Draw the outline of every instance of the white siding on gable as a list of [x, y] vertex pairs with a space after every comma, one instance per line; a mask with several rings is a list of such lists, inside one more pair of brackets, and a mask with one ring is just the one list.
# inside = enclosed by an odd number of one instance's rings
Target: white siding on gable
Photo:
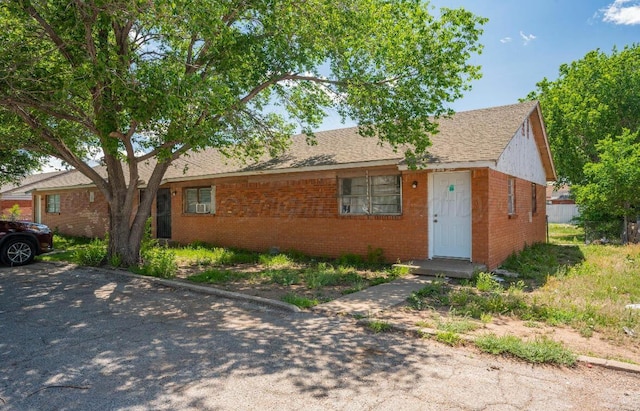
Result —
[[546, 175], [540, 154], [536, 144], [532, 128], [528, 119], [526, 119], [506, 147], [497, 162], [496, 170], [515, 177], [546, 186]]

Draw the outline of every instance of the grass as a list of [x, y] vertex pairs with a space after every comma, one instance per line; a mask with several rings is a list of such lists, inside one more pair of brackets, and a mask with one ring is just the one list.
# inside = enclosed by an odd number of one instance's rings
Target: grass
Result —
[[522, 359], [532, 363], [549, 363], [558, 365], [573, 366], [576, 361], [576, 355], [566, 348], [561, 343], [545, 338], [537, 338], [531, 341], [524, 341], [517, 337], [513, 336], [497, 336], [494, 334], [487, 334], [476, 339], [474, 343], [480, 350], [496, 355], [508, 355]]
[[288, 293], [281, 298], [282, 301], [298, 306], [300, 308], [307, 309], [317, 305], [321, 302], [317, 299], [309, 298], [292, 293]]
[[391, 331], [392, 327], [391, 326], [388, 322], [377, 320], [373, 320], [368, 323], [368, 328], [374, 332], [379, 333]]
[[[325, 259], [313, 259], [295, 250], [291, 250], [281, 253], [260, 253], [235, 249], [218, 247], [202, 242], [195, 242], [186, 246], [170, 247], [162, 247], [151, 241], [143, 250], [143, 265], [128, 268], [135, 273], [167, 278], [173, 278], [179, 271], [192, 273], [185, 278], [192, 282], [230, 287], [231, 283], [240, 283], [248, 287], [268, 287], [274, 284], [275, 295], [280, 294], [302, 308], [308, 308], [322, 301], [327, 301], [338, 296], [359, 291], [368, 287], [388, 282], [407, 274], [409, 269], [391, 267], [380, 262], [383, 257], [382, 250], [370, 248], [366, 258], [355, 255], [346, 254], [335, 260]], [[43, 256], [44, 260], [68, 261], [84, 265], [97, 265], [105, 263], [105, 241], [73, 237], [56, 236], [54, 241], [59, 253]], [[118, 266], [116, 259], [107, 262]]]
[[[587, 338], [597, 331], [613, 341], [632, 343], [623, 328], [640, 331], [640, 311], [625, 309], [626, 304], [640, 303], [640, 277], [636, 266], [640, 263], [640, 245], [617, 246], [538, 244], [508, 258], [503, 267], [520, 274], [519, 279], [508, 279], [502, 283], [497, 282], [490, 274], [480, 273], [472, 280], [456, 284], [436, 280], [408, 298], [407, 304], [415, 310], [448, 310], [450, 315], [473, 318], [487, 323], [495, 315], [506, 315], [525, 320], [527, 324], [568, 325]], [[580, 242], [579, 230], [563, 225], [554, 225], [551, 238], [566, 240], [566, 233], [575, 234]]]
[[549, 224], [549, 242], [553, 244], [560, 244], [564, 245], [568, 244], [573, 245], [580, 245], [585, 243], [585, 234], [583, 228], [572, 224]]

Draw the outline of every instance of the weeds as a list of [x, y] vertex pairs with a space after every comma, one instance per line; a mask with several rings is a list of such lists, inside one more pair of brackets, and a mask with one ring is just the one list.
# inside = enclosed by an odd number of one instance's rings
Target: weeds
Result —
[[368, 328], [374, 332], [375, 333], [389, 332], [392, 328], [390, 324], [388, 322], [376, 320], [375, 320], [368, 322]]
[[307, 309], [315, 306], [321, 303], [316, 299], [312, 299], [292, 293], [288, 293], [281, 298], [282, 301], [292, 304], [300, 308]]
[[145, 250], [142, 256], [143, 260], [143, 264], [140, 268], [140, 272], [146, 275], [163, 278], [174, 278], [178, 268], [176, 261], [175, 254], [171, 249], [164, 247], [152, 247]]
[[514, 336], [505, 336], [499, 337], [494, 334], [488, 334], [475, 339], [475, 345], [483, 351], [496, 355], [501, 354], [505, 354], [520, 358], [532, 363], [548, 363], [560, 365], [573, 366], [576, 361], [576, 355], [564, 347], [561, 343], [545, 338], [537, 338], [531, 341], [524, 341]]
[[82, 247], [77, 248], [74, 253], [73, 258], [78, 264], [86, 266], [100, 266], [105, 260], [107, 253], [107, 247], [105, 241], [98, 239], [94, 239], [88, 244]]
[[462, 340], [459, 334], [455, 332], [449, 331], [440, 331], [435, 334], [435, 339], [440, 342], [446, 344], [450, 346], [458, 346], [462, 344]]

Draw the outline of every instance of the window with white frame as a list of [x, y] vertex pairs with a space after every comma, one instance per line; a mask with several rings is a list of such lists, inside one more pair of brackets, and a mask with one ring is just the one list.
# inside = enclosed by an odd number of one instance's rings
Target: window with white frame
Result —
[[53, 195], [46, 195], [46, 212], [49, 213], [60, 213], [60, 196], [59, 194], [55, 194]]
[[508, 199], [508, 214], [510, 215], [514, 215], [515, 213], [515, 178], [509, 176], [508, 181], [508, 191], [507, 195]]
[[340, 213], [344, 215], [354, 214], [397, 215], [401, 214], [401, 178], [397, 175], [390, 176], [369, 176], [340, 179]]
[[215, 214], [215, 186], [211, 186], [209, 187], [185, 188], [184, 191], [184, 212], [192, 214]]

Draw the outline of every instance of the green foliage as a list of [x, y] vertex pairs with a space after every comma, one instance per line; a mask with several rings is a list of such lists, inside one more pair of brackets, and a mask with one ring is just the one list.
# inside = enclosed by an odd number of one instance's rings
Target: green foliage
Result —
[[[23, 148], [26, 152], [59, 157], [84, 174], [105, 193], [127, 193], [107, 196], [112, 224], [131, 224], [112, 234], [109, 250], [127, 249], [124, 264], [135, 265], [141, 234], [138, 230], [151, 213], [151, 205], [167, 168], [184, 153], [215, 147], [230, 157], [252, 158], [283, 153], [290, 143], [290, 136], [298, 126], [313, 140], [312, 133], [332, 110], [359, 123], [363, 136], [375, 136], [395, 147], [414, 147], [407, 154], [410, 166], [429, 147], [429, 134], [437, 129], [432, 117], [449, 113], [449, 103], [459, 98], [480, 75], [480, 67], [469, 64], [471, 57], [481, 51], [479, 40], [485, 20], [463, 9], [442, 9], [431, 15], [429, 3], [410, 0], [353, 0], [346, 2], [310, 0], [301, 7], [294, 1], [280, 1], [267, 6], [259, 2], [160, 0], [152, 2], [109, 2], [107, 7], [89, 7], [81, 2], [3, 2], [0, 13], [3, 30], [0, 40], [0, 150]], [[134, 214], [132, 197], [140, 180], [147, 181], [141, 202]], [[107, 164], [105, 176], [97, 175], [87, 160], [98, 156]], [[144, 164], [154, 164], [154, 178], [138, 175]]]
[[289, 286], [300, 283], [301, 279], [300, 270], [284, 269], [269, 269], [264, 274], [265, 276], [270, 277], [272, 283], [278, 284], [284, 286]]
[[374, 248], [370, 245], [368, 245], [367, 250], [367, 262], [370, 264], [382, 264], [385, 262], [384, 251], [382, 248]]
[[560, 66], [558, 79], [554, 81], [544, 79], [538, 83], [536, 91], [530, 94], [528, 98], [539, 98], [555, 163], [559, 177], [574, 184], [588, 184], [591, 179], [585, 173], [585, 165], [599, 162], [602, 154], [598, 152], [598, 142], [605, 139], [619, 139], [626, 129], [634, 133], [638, 131], [640, 126], [640, 45], [626, 46], [621, 52], [614, 48], [610, 54], [597, 50], [587, 53], [582, 59]]
[[580, 248], [576, 246], [560, 246], [552, 244], [539, 243], [531, 246], [528, 246], [519, 252], [511, 255], [503, 262], [502, 268], [518, 273], [521, 278], [533, 280], [538, 283], [542, 283], [549, 275], [557, 275], [562, 266], [572, 266], [582, 262], [585, 258]]
[[374, 333], [378, 333], [391, 331], [392, 327], [389, 323], [384, 321], [373, 320], [369, 322], [368, 323], [368, 328], [374, 332]]
[[446, 344], [450, 346], [457, 346], [462, 344], [462, 340], [459, 334], [455, 332], [451, 331], [438, 331], [435, 336], [435, 339], [440, 342]]
[[307, 309], [317, 305], [320, 303], [317, 299], [312, 299], [294, 294], [295, 293], [289, 293], [282, 297], [282, 301], [298, 306], [300, 308]]
[[502, 287], [499, 282], [495, 279], [491, 273], [481, 272], [475, 276], [476, 289], [482, 292], [501, 291]]
[[345, 266], [360, 267], [364, 266], [365, 261], [360, 255], [349, 253], [345, 253], [340, 256], [336, 261], [337, 265]]
[[294, 261], [286, 254], [278, 254], [274, 255], [268, 254], [261, 254], [259, 257], [259, 263], [269, 268], [278, 268], [291, 267], [295, 265]]
[[499, 354], [507, 354], [515, 357], [520, 358], [532, 363], [546, 363], [569, 366], [573, 366], [576, 361], [576, 355], [564, 347], [561, 343], [545, 338], [537, 338], [532, 341], [524, 341], [514, 336], [503, 336], [499, 337], [494, 334], [488, 334], [475, 339], [475, 345], [483, 351], [496, 355]]
[[20, 136], [11, 136], [11, 138], [2, 138], [2, 130], [4, 117], [0, 105], [0, 186], [6, 184], [13, 183], [17, 183], [31, 172], [39, 170], [43, 160], [39, 155], [23, 150], [22, 141]]
[[74, 259], [78, 264], [88, 266], [101, 266], [105, 260], [107, 253], [106, 244], [103, 240], [95, 239], [88, 244], [77, 248], [74, 253]]
[[163, 278], [173, 278], [177, 272], [178, 268], [176, 261], [175, 254], [170, 248], [157, 246], [145, 250], [142, 256], [143, 258], [143, 263], [141, 267], [142, 272], [146, 275]]
[[621, 231], [621, 223], [625, 218], [634, 222], [640, 209], [640, 195], [638, 189], [640, 185], [640, 131], [636, 130], [633, 134], [625, 129], [620, 136], [603, 138], [594, 145], [600, 161], [585, 164], [584, 172], [586, 183], [582, 185], [574, 185], [573, 190], [577, 203], [580, 204], [581, 218], [587, 224], [599, 226], [613, 224], [617, 231], [612, 238], [620, 237]]
[[8, 211], [8, 215], [2, 215], [2, 218], [7, 219], [14, 221], [19, 220], [22, 214], [22, 211], [19, 205], [20, 204], [14, 204]]
[[539, 98], [559, 179], [563, 182], [572, 182], [572, 191], [581, 210], [580, 223], [596, 237], [621, 238], [623, 216], [636, 217], [640, 199], [636, 188], [640, 182], [640, 133], [640, 44], [635, 44], [618, 51], [615, 47], [609, 55], [598, 50], [589, 52], [584, 58], [561, 66], [559, 78], [554, 81], [544, 80], [537, 84], [537, 90], [530, 94], [529, 98]]

